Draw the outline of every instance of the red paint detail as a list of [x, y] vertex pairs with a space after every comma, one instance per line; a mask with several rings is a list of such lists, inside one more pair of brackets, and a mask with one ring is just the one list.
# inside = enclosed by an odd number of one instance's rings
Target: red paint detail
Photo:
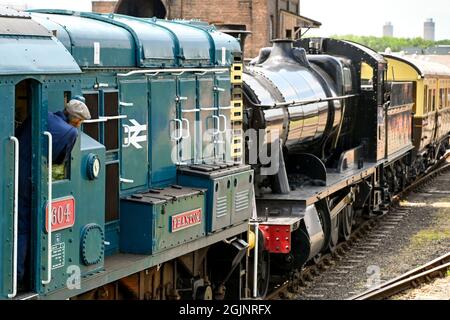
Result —
[[171, 232], [174, 232], [194, 226], [202, 223], [202, 209], [200, 208], [198, 209], [197, 209], [186, 212], [176, 215], [171, 216]]
[[290, 252], [291, 244], [291, 237], [290, 228], [284, 228], [287, 226], [267, 225], [260, 225], [259, 229], [262, 233], [264, 237], [264, 246], [267, 251], [271, 253], [279, 253], [286, 254]]
[[[75, 199], [72, 197], [64, 197], [66, 198], [57, 199], [52, 202], [52, 222], [51, 224], [52, 228], [52, 232], [61, 230], [72, 227], [75, 223]], [[48, 234], [48, 204], [46, 207], [45, 229]]]

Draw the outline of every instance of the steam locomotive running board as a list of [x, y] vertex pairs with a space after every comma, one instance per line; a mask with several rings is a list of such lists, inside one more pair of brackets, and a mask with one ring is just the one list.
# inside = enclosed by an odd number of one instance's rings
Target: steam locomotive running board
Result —
[[350, 186], [374, 174], [379, 164], [375, 163], [365, 163], [363, 167], [364, 168], [349, 170], [343, 173], [327, 173], [327, 186], [310, 186], [304, 187], [294, 190], [287, 194], [265, 194], [257, 198], [259, 204], [267, 204], [281, 201], [288, 202], [296, 202], [296, 206], [300, 209], [304, 209], [320, 200], [321, 200], [346, 187], [346, 186]]

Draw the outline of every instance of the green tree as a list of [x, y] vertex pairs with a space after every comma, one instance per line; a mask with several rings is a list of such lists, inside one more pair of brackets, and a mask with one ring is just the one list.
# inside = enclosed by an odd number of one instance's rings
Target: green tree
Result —
[[438, 45], [450, 45], [450, 40], [443, 40], [434, 42], [432, 41], [427, 41], [419, 37], [415, 38], [407, 38], [385, 37], [366, 36], [348, 35], [334, 35], [330, 37], [332, 38], [351, 41], [362, 44], [376, 51], [380, 52], [384, 52], [386, 48], [390, 48], [393, 52], [397, 52], [402, 50], [402, 48], [414, 47], [418, 47], [423, 49]]

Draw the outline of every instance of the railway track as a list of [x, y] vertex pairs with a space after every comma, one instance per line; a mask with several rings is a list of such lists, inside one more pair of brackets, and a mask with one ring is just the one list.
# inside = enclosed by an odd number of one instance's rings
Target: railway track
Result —
[[[272, 286], [272, 290], [266, 296], [266, 300], [291, 299], [296, 297], [302, 297], [303, 291], [314, 286], [315, 279], [319, 277], [323, 272], [332, 268], [340, 261], [346, 261], [346, 263], [337, 267], [335, 271], [337, 277], [332, 282], [324, 283], [315, 291], [328, 290], [339, 282], [339, 274], [348, 274], [352, 269], [354, 264], [360, 263], [372, 251], [376, 249], [383, 239], [398, 226], [403, 219], [412, 209], [399, 206], [401, 199], [410, 192], [418, 192], [431, 183], [438, 176], [446, 172], [450, 169], [450, 163], [446, 162], [450, 155], [449, 151], [445, 156], [438, 161], [435, 165], [428, 170], [425, 175], [414, 182], [392, 198], [392, 204], [387, 212], [372, 219], [364, 222], [353, 232], [349, 240], [338, 244], [334, 252], [322, 256], [316, 264], [304, 267], [302, 270], [298, 270], [292, 273], [290, 278]], [[303, 297], [308, 298], [321, 299], [321, 294], [313, 295], [310, 294]], [[433, 276], [439, 272], [435, 270], [428, 277]]]
[[379, 300], [388, 298], [394, 295], [409, 289], [418, 287], [422, 283], [428, 282], [437, 277], [443, 277], [450, 268], [450, 253], [448, 253], [426, 264], [408, 272], [400, 276], [368, 290], [362, 293], [352, 297], [348, 300]]

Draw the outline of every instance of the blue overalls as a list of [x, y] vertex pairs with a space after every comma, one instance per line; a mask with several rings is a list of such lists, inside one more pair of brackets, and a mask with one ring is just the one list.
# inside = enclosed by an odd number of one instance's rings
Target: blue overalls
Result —
[[[31, 228], [31, 211], [32, 189], [31, 183], [32, 149], [32, 128], [30, 116], [29, 116], [18, 130], [17, 137], [20, 144], [19, 157], [19, 192], [18, 213], [19, 217], [18, 226], [19, 230], [18, 239], [18, 265], [17, 269], [19, 281], [23, 281], [26, 268], [26, 260], [28, 253]], [[68, 119], [62, 111], [54, 113], [48, 113], [48, 131], [53, 135], [53, 151], [52, 155], [54, 164], [61, 164], [68, 159], [78, 136], [78, 132], [76, 128], [68, 123]]]

